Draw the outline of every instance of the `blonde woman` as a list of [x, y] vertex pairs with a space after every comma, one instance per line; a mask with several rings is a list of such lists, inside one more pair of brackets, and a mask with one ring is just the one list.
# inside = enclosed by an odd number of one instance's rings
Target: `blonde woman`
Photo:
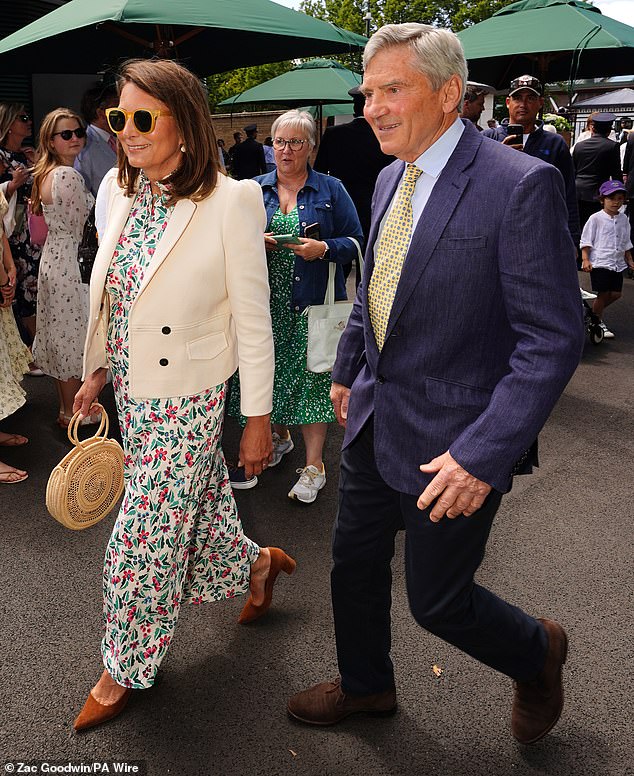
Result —
[[88, 285], [82, 284], [77, 259], [78, 248], [86, 220], [94, 201], [80, 173], [73, 169], [73, 162], [85, 144], [86, 127], [79, 115], [67, 108], [58, 108], [48, 114], [41, 124], [39, 147], [39, 159], [35, 166], [31, 203], [33, 214], [44, 214], [49, 230], [40, 261], [37, 314], [38, 320], [38, 332], [34, 348], [34, 356], [40, 368], [57, 381], [59, 404], [58, 424], [66, 428], [71, 417], [74, 397], [81, 386], [83, 348], [86, 335], [88, 308]]

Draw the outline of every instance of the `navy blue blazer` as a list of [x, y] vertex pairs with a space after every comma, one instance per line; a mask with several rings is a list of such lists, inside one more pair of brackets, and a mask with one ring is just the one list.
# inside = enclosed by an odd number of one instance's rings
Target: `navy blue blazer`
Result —
[[340, 342], [332, 380], [352, 388], [343, 447], [353, 441], [373, 413], [376, 463], [387, 484], [402, 493], [419, 494], [433, 477], [421, 473], [417, 467], [448, 450], [464, 469], [503, 493], [510, 489], [514, 465], [532, 444], [579, 362], [584, 336], [574, 247], [567, 226], [568, 216], [561, 175], [556, 168], [484, 137], [466, 121], [465, 131], [436, 184], [414, 232], [398, 286], [381, 354], [377, 347], [367, 308], [367, 281], [373, 272], [373, 250], [379, 225], [401, 179], [404, 163], [398, 160], [381, 172], [374, 195], [372, 225], [366, 253], [366, 271], [347, 327]]

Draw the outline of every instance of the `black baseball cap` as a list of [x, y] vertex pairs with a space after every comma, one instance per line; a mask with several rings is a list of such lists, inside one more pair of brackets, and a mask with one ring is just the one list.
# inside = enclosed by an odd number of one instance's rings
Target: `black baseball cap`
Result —
[[528, 89], [538, 96], [543, 96], [544, 91], [543, 86], [539, 80], [536, 77], [528, 75], [523, 75], [516, 78], [511, 81], [509, 95], [510, 96], [523, 89]]

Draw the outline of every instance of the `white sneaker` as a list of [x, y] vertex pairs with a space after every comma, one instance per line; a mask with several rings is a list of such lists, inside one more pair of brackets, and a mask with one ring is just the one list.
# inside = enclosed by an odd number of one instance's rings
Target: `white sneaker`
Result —
[[604, 334], [604, 339], [611, 339], [615, 338], [615, 334], [607, 328], [607, 326], [602, 322], [599, 324]]
[[313, 464], [301, 469], [296, 470], [300, 475], [299, 479], [288, 494], [289, 498], [298, 500], [304, 503], [311, 503], [315, 501], [318, 493], [326, 484], [325, 467], [321, 473]]
[[294, 444], [289, 432], [287, 439], [283, 440], [277, 432], [273, 432], [272, 436], [273, 446], [273, 451], [271, 460], [268, 465], [268, 469], [278, 465], [282, 459], [282, 457], [294, 449]]

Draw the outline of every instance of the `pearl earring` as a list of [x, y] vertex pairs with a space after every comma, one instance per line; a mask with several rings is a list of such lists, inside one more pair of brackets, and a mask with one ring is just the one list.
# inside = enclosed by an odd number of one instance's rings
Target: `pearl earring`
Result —
[[184, 144], [181, 144], [180, 149], [181, 153], [185, 153], [186, 152], [186, 148]]

